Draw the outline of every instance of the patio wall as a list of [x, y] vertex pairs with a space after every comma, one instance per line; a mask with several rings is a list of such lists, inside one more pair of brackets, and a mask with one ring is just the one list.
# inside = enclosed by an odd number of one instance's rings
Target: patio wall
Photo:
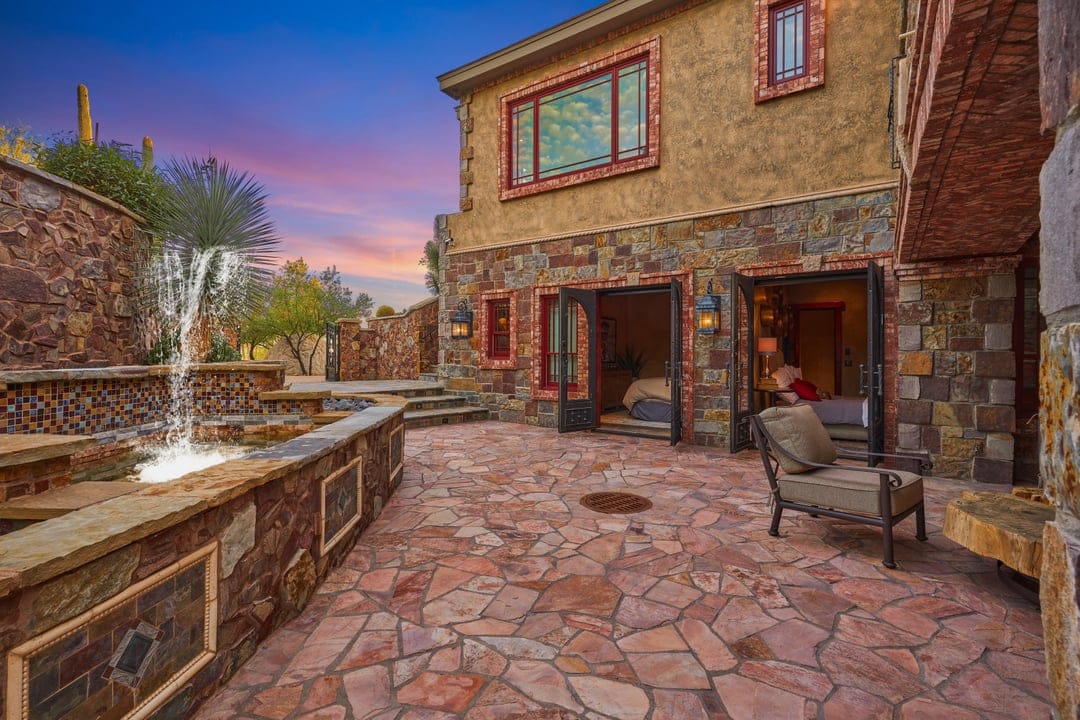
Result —
[[[186, 717], [229, 678], [271, 632], [304, 608], [317, 585], [344, 559], [359, 533], [373, 521], [401, 480], [404, 448], [403, 401], [382, 397], [382, 403], [283, 444], [159, 485], [154, 485], [0, 537], [0, 673], [0, 717], [45, 717], [68, 720], [92, 717]], [[132, 637], [154, 644], [146, 658], [122, 659]]]
[[367, 320], [368, 328], [363, 328], [359, 319], [343, 319], [339, 321], [340, 380], [416, 380], [421, 373], [433, 371], [438, 359], [438, 297], [432, 297], [412, 306], [404, 313]]
[[1048, 673], [1059, 718], [1080, 717], [1080, 474], [1080, 251], [1080, 114], [1080, 5], [1073, 0], [1039, 0], [1039, 39], [1043, 130], [1057, 141], [1041, 173], [1041, 283], [1040, 306], [1049, 326], [1043, 336], [1040, 378], [1042, 438], [1041, 471], [1047, 493], [1057, 508], [1056, 520], [1044, 530], [1043, 565], [1040, 588]]
[[146, 361], [145, 328], [135, 311], [137, 269], [149, 251], [149, 238], [137, 228], [142, 219], [119, 204], [68, 181], [0, 155], [0, 364], [8, 369], [124, 365]]

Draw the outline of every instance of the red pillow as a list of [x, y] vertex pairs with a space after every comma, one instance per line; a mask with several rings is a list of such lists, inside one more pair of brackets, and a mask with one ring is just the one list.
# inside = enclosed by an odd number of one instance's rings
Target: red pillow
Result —
[[821, 399], [818, 394], [816, 386], [810, 382], [800, 379], [796, 379], [791, 383], [790, 388], [793, 391], [803, 400], [820, 401]]

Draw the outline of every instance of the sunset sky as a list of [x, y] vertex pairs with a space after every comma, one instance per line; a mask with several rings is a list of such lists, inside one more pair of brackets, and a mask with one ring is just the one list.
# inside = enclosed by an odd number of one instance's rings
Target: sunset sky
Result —
[[171, 4], [106, 2], [86, 3], [13, 3], [4, 9], [0, 64], [0, 125], [23, 125], [44, 138], [76, 130], [76, 85], [81, 82], [89, 86], [93, 119], [100, 127], [100, 138], [140, 145], [144, 134], [154, 138], [157, 162], [169, 156], [216, 156], [252, 173], [269, 191], [272, 213], [283, 241], [282, 260], [302, 256], [315, 270], [336, 264], [349, 286], [399, 310], [427, 296], [419, 259], [437, 213], [456, 212], [458, 135], [452, 100], [440, 92], [434, 77], [600, 4], [599, 0], [419, 2], [399, 1], [347, 3], [197, 2]]

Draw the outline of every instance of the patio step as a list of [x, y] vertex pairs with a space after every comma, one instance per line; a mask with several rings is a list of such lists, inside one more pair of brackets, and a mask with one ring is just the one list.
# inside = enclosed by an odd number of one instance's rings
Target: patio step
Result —
[[419, 373], [419, 380], [425, 382], [438, 383], [438, 377], [437, 373], [432, 372], [430, 373]]
[[406, 410], [405, 416], [406, 428], [412, 428], [426, 427], [435, 425], [452, 424], [487, 419], [489, 411], [486, 407], [464, 406], [420, 410]]
[[464, 407], [466, 403], [466, 398], [461, 396], [449, 394], [442, 394], [440, 395], [428, 395], [412, 397], [408, 399], [408, 403], [406, 407], [406, 411], [416, 411]]

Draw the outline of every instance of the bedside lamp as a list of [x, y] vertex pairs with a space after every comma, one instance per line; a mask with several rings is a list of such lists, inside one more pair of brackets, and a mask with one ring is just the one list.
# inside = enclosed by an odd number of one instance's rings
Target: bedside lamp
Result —
[[763, 357], [761, 364], [761, 380], [769, 380], [771, 373], [769, 365], [770, 361], [770, 357], [778, 351], [778, 341], [776, 337], [761, 337], [757, 339], [757, 350]]

